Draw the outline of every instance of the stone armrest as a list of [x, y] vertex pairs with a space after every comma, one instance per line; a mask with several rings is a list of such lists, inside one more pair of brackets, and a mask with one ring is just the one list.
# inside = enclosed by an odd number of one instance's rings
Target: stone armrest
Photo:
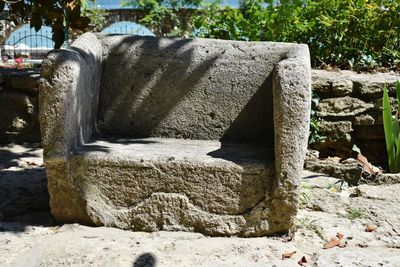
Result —
[[273, 102], [274, 124], [275, 175], [276, 181], [276, 194], [281, 186], [285, 190], [292, 190], [298, 187], [299, 180], [299, 176], [303, 168], [304, 158], [306, 153], [309, 130], [311, 102], [311, 70], [309, 52], [307, 45], [296, 45], [297, 48], [287, 54], [287, 58], [275, 64], [273, 76]]
[[68, 158], [70, 152], [72, 148], [82, 143], [89, 141], [96, 128], [97, 107], [99, 95], [101, 76], [101, 68], [102, 46], [97, 37], [91, 33], [86, 33], [79, 38], [69, 49], [62, 49], [54, 50], [48, 54], [43, 62], [41, 70], [41, 79], [39, 82], [39, 100], [41, 108], [41, 114], [40, 118], [42, 141], [45, 159], [57, 159]]

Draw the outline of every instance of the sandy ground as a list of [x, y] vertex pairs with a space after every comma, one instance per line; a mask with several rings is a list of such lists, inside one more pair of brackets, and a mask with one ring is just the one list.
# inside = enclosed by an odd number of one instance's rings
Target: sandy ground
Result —
[[[133, 232], [103, 227], [88, 227], [76, 224], [56, 225], [49, 211], [45, 174], [41, 155], [42, 151], [34, 145], [27, 144], [23, 146], [11, 145], [0, 147], [0, 266], [180, 266], [299, 266], [298, 261], [304, 256], [308, 266], [400, 266], [400, 184], [381, 186], [364, 185], [339, 189], [339, 180], [314, 173], [304, 171], [302, 181], [301, 206], [294, 227], [289, 235], [278, 237], [247, 238], [213, 238], [194, 233], [174, 232], [161, 232], [153, 233]], [[344, 247], [322, 248], [331, 239], [339, 232], [345, 235], [341, 243]], [[297, 251], [290, 259], [282, 259], [282, 253]], [[371, 232], [366, 232], [367, 224], [375, 229]]]

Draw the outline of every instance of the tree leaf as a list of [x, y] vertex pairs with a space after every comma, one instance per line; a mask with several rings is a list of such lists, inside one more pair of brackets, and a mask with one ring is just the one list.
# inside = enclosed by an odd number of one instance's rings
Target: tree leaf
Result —
[[85, 17], [80, 17], [75, 19], [71, 21], [69, 26], [74, 29], [83, 30], [84, 30], [89, 26], [90, 20], [89, 18]]
[[343, 240], [344, 236], [344, 234], [339, 232], [336, 234], [337, 239], [338, 238], [340, 239], [338, 240]]
[[365, 231], [368, 232], [372, 232], [376, 230], [376, 226], [369, 224], [367, 224], [366, 227]]
[[61, 28], [56, 28], [54, 29], [53, 30], [52, 39], [55, 43], [55, 48], [57, 49], [61, 47], [65, 40], [65, 34], [63, 29]]
[[298, 262], [299, 265], [302, 266], [306, 266], [307, 264], [307, 260], [305, 256], [302, 256], [302, 257]]

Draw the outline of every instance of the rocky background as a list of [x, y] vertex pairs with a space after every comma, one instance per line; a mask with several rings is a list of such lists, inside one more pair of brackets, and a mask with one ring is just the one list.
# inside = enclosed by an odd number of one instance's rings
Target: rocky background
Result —
[[27, 70], [1, 69], [0, 74], [0, 143], [7, 143], [40, 142], [40, 133], [38, 115], [38, 98], [37, 81], [40, 77], [39, 70]]
[[[387, 84], [393, 105], [395, 108], [395, 82], [400, 79], [400, 75], [392, 73], [360, 74], [350, 71], [336, 71], [312, 70], [312, 83], [314, 98], [314, 117], [318, 122], [317, 132], [318, 136], [311, 147], [320, 151], [320, 157], [336, 155], [344, 158], [351, 157], [353, 144], [356, 144], [364, 155], [373, 163], [384, 166], [386, 162], [386, 155], [381, 106], [384, 84]], [[0, 74], [0, 143], [7, 143], [40, 142], [40, 135], [38, 119], [38, 93], [36, 84], [39, 77], [40, 70], [19, 70], [1, 69]]]
[[382, 98], [384, 85], [387, 84], [393, 108], [395, 107], [395, 84], [396, 80], [400, 80], [400, 76], [393, 73], [361, 74], [350, 71], [331, 72], [320, 70], [313, 70], [312, 77], [312, 85], [314, 97], [314, 118], [319, 121], [317, 131], [319, 140], [310, 146], [320, 151], [322, 157], [329, 156], [339, 156], [345, 158], [350, 157], [352, 153], [352, 148], [355, 143], [361, 150], [362, 154], [366, 156], [370, 162], [385, 165], [386, 161], [386, 151], [382, 115]]

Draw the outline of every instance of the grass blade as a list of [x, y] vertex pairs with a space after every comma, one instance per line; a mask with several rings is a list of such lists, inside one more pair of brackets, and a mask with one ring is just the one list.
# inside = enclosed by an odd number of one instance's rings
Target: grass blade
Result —
[[387, 86], [385, 84], [384, 88], [383, 99], [383, 120], [386, 145], [388, 155], [388, 159], [389, 167], [391, 172], [394, 172], [396, 168], [395, 165], [395, 148], [393, 131], [392, 118], [390, 102], [388, 94]]
[[400, 112], [400, 80], [397, 80], [396, 83], [396, 92], [397, 100], [398, 110], [396, 111]]

